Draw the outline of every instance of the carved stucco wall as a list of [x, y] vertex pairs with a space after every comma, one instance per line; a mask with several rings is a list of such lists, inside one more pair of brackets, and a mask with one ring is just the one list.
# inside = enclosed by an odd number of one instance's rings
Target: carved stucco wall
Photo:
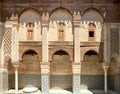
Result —
[[110, 48], [111, 50], [110, 51], [111, 57], [114, 57], [115, 54], [119, 54], [119, 28], [111, 28], [110, 31]]
[[[96, 62], [90, 62], [90, 61], [93, 61], [94, 58], [97, 56], [85, 56], [85, 58], [89, 58], [89, 61], [86, 61], [86, 62], [82, 62], [81, 71], [82, 72], [82, 75], [103, 75], [104, 74], [104, 72], [102, 67], [102, 64], [100, 63], [99, 60], [96, 60]], [[90, 57], [90, 58], [89, 57]]]
[[53, 58], [53, 60], [50, 65], [50, 74], [55, 75], [66, 75], [64, 74], [71, 75], [72, 73], [72, 63], [70, 61], [69, 55], [54, 55]]
[[102, 23], [103, 21], [102, 15], [98, 12], [95, 10], [91, 8], [92, 9], [89, 9], [84, 12], [83, 13], [81, 19], [83, 21], [97, 21]]
[[3, 52], [4, 50], [3, 54], [6, 55], [4, 54], [9, 54], [10, 56], [11, 52], [11, 28], [6, 28], [5, 31], [3, 39]]
[[53, 21], [72, 21], [72, 16], [67, 10], [60, 8], [62, 9], [58, 9], [54, 11], [53, 12], [50, 17], [50, 20]]
[[36, 11], [32, 9], [30, 9], [26, 11], [21, 14], [20, 19], [19, 18], [20, 23], [30, 23], [39, 22], [40, 20], [40, 14]]

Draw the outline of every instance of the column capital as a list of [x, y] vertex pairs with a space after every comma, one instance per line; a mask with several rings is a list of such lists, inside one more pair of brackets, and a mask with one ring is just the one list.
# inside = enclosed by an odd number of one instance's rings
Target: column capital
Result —
[[103, 61], [102, 66], [109, 66], [110, 63], [106, 62], [104, 62]]
[[16, 69], [18, 69], [19, 65], [19, 63], [17, 62], [13, 62], [13, 67]]
[[108, 70], [109, 66], [109, 63], [102, 63], [103, 68], [104, 70]]

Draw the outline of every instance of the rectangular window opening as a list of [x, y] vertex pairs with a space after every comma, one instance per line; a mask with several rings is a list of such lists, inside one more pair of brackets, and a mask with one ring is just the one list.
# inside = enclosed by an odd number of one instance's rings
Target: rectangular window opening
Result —
[[89, 31], [89, 37], [94, 37], [94, 31]]

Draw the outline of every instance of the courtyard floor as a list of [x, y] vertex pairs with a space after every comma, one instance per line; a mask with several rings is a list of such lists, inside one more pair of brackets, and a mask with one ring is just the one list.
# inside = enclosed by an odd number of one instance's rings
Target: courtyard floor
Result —
[[[80, 94], [118, 94], [112, 91], [109, 91], [106, 93], [102, 90], [90, 90], [92, 91], [86, 90], [81, 90], [81, 93]], [[39, 89], [37, 92], [33, 93], [24, 93], [23, 90], [21, 90], [17, 91], [12, 89], [8, 91], [7, 91], [1, 94], [44, 94], [42, 93], [41, 92]], [[72, 92], [65, 90], [51, 90], [50, 89], [49, 94], [74, 94]], [[43, 93], [46, 94], [48, 93]], [[76, 94], [76, 93], [75, 92], [75, 94]]]

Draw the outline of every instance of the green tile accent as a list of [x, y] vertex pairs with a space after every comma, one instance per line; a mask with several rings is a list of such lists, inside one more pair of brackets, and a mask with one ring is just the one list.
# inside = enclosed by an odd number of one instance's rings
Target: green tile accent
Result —
[[[29, 74], [19, 74], [19, 79], [18, 84], [19, 82], [19, 87], [20, 89], [25, 87], [26, 85], [30, 84], [39, 88], [40, 90], [41, 86], [41, 75]], [[9, 74], [9, 88], [15, 88], [15, 75], [13, 74]]]
[[56, 87], [60, 87], [60, 88], [68, 90], [72, 90], [72, 75], [50, 75], [50, 88]]
[[114, 83], [115, 79], [115, 75], [108, 75], [108, 89], [113, 90], [115, 90], [114, 85], [115, 87]]
[[104, 76], [102, 75], [82, 75], [81, 78], [81, 84], [84, 84], [88, 86], [88, 89], [104, 89]]
[[[60, 88], [68, 90], [72, 90], [72, 77], [73, 79], [72, 75], [50, 75], [50, 88], [52, 88], [56, 86], [60, 87]], [[102, 75], [82, 75], [81, 78], [81, 84], [83, 84], [87, 85], [89, 89], [102, 89], [103, 91], [104, 87], [104, 76]], [[19, 88], [23, 88], [25, 85], [30, 84], [31, 84], [39, 88], [40, 90], [41, 86], [41, 75], [29, 74], [19, 74]], [[15, 78], [14, 74], [9, 74], [9, 88], [15, 88]], [[112, 80], [111, 81], [112, 83]]]

